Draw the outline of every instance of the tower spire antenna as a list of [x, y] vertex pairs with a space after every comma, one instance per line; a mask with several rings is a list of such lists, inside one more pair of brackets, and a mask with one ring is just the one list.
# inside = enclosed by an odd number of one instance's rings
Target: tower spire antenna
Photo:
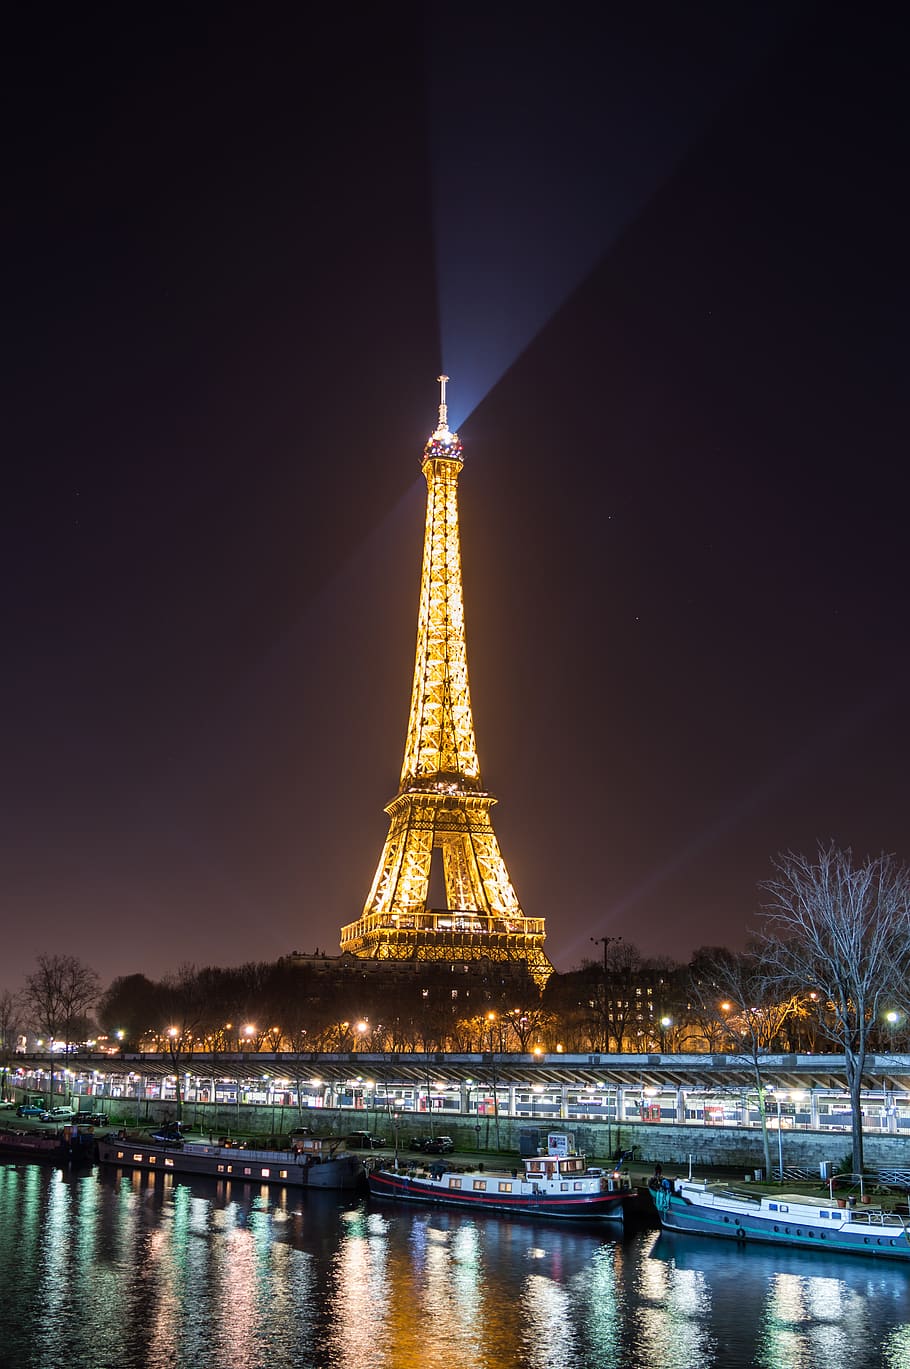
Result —
[[446, 385], [449, 379], [447, 375], [443, 374], [437, 377], [437, 382], [440, 386], [439, 418], [437, 432], [448, 432], [446, 393]]

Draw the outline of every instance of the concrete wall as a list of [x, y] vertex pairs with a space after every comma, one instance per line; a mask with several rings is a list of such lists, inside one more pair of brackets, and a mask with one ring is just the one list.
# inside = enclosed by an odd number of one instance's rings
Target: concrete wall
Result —
[[[435, 1134], [451, 1134], [458, 1150], [521, 1152], [522, 1138], [537, 1133], [543, 1146], [549, 1131], [574, 1133], [577, 1147], [593, 1162], [609, 1160], [620, 1149], [639, 1148], [642, 1162], [687, 1167], [691, 1155], [693, 1166], [742, 1169], [744, 1175], [765, 1166], [761, 1132], [756, 1128], [718, 1127], [701, 1124], [641, 1123], [617, 1125], [559, 1122], [549, 1125], [500, 1116], [497, 1129], [495, 1118], [471, 1119], [436, 1115], [433, 1119]], [[213, 1135], [286, 1132], [298, 1122], [297, 1110], [275, 1108], [244, 1105], [238, 1121], [237, 1105], [195, 1107], [192, 1103], [185, 1105], [184, 1119], [192, 1125], [199, 1124]], [[836, 1167], [851, 1151], [850, 1133], [786, 1129], [782, 1133], [784, 1165], [817, 1169], [822, 1161], [834, 1161]], [[389, 1116], [375, 1111], [319, 1108], [306, 1111], [302, 1121], [318, 1134], [343, 1136], [360, 1128], [383, 1136], [391, 1147], [396, 1137]], [[871, 1168], [910, 1168], [910, 1137], [867, 1132], [864, 1139], [865, 1163]], [[398, 1140], [403, 1149], [411, 1136], [430, 1135], [431, 1119], [427, 1114], [404, 1113], [399, 1119]], [[152, 1123], [173, 1114], [173, 1108], [151, 1103], [148, 1110]], [[769, 1131], [772, 1166], [778, 1165], [778, 1137], [776, 1129]], [[128, 1108], [124, 1113], [127, 1123], [131, 1121]]]

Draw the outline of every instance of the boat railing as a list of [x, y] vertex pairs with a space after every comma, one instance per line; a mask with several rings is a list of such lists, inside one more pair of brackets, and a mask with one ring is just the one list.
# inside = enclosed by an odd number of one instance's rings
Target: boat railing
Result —
[[302, 1154], [296, 1155], [285, 1150], [257, 1149], [245, 1147], [222, 1147], [217, 1144], [197, 1143], [185, 1143], [183, 1147], [184, 1152], [203, 1156], [220, 1156], [226, 1153], [239, 1162], [245, 1159], [265, 1163], [305, 1163], [306, 1157]]
[[894, 1227], [900, 1228], [907, 1234], [908, 1226], [901, 1214], [885, 1210], [879, 1207], [863, 1207], [861, 1208], [848, 1208], [844, 1210], [844, 1214], [851, 1224]]

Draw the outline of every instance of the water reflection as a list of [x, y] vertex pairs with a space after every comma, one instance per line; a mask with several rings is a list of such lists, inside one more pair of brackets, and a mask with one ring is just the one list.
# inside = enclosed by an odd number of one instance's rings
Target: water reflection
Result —
[[249, 1185], [110, 1172], [72, 1176], [30, 1165], [0, 1165], [0, 1367], [132, 1369], [413, 1369], [704, 1369], [716, 1365], [828, 1369], [832, 1361], [894, 1369], [910, 1362], [909, 1271], [848, 1261], [813, 1261], [785, 1251], [760, 1251], [644, 1231], [627, 1235], [465, 1214], [371, 1206], [328, 1193], [299, 1194]]
[[[853, 1369], [906, 1364], [910, 1340], [910, 1271], [906, 1267], [772, 1247], [743, 1247], [731, 1242], [662, 1235], [654, 1242], [655, 1263], [701, 1276], [712, 1294], [713, 1359], [706, 1362], [751, 1365], [759, 1369], [830, 1369], [830, 1364], [849, 1363]], [[750, 1356], [745, 1357], [743, 1327], [755, 1328]]]

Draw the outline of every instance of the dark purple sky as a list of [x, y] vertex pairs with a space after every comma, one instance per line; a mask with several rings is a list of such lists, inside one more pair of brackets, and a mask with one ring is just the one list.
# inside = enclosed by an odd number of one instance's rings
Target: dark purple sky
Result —
[[683, 959], [700, 943], [741, 944], [775, 852], [830, 840], [907, 859], [908, 647], [906, 600], [908, 300], [907, 78], [899, 29], [872, 5], [642, 7], [635, 21], [455, 13], [432, 26], [406, 8], [347, 10], [320, 25], [240, 8], [173, 19], [110, 9], [5, 21], [4, 277], [2, 786], [0, 987], [17, 988], [40, 951], [76, 953], [103, 976], [274, 958], [292, 949], [338, 949], [339, 926], [360, 914], [381, 848], [401, 762], [413, 661], [424, 495], [418, 457], [435, 417], [435, 377], [444, 361], [466, 454], [461, 502], [469, 658], [479, 753], [501, 846], [526, 913], [547, 918], [551, 959], [567, 970], [610, 934]]

